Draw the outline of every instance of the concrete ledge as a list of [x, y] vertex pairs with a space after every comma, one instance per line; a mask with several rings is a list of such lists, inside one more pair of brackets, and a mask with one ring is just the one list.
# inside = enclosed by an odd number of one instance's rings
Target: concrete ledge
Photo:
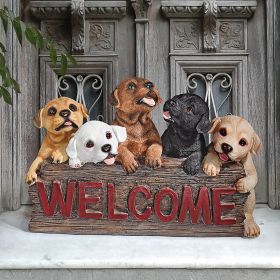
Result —
[[31, 211], [31, 207], [23, 207], [19, 210], [14, 212], [6, 212], [0, 215], [0, 269], [5, 270], [9, 274], [9, 270], [52, 269], [144, 269], [227, 269], [231, 268], [246, 269], [271, 269], [280, 268], [280, 210], [271, 210], [265, 205], [258, 205], [255, 213], [256, 221], [260, 225], [262, 233], [260, 237], [256, 239], [232, 238], [203, 238], [132, 236], [89, 236], [48, 234], [32, 233], [28, 232], [28, 223]]

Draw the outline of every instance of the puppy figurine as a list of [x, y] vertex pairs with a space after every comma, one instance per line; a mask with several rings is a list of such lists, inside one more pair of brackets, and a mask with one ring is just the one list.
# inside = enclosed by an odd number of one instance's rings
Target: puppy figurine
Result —
[[141, 156], [145, 156], [145, 164], [153, 168], [160, 167], [162, 150], [161, 139], [155, 126], [151, 119], [150, 114], [151, 112], [162, 100], [157, 89], [153, 83], [143, 78], [133, 78], [122, 81], [121, 83], [112, 94], [112, 98], [113, 104], [116, 110], [115, 121], [114, 119], [113, 124], [125, 127], [128, 135], [127, 140], [119, 145], [117, 160], [121, 163], [124, 169], [127, 173], [131, 173], [135, 172], [138, 166], [136, 159]]
[[168, 128], [165, 131], [162, 136], [163, 150], [163, 154], [170, 157], [181, 158], [186, 158], [182, 165], [185, 172], [190, 175], [194, 175], [197, 174], [200, 168], [202, 160], [206, 153], [206, 145], [203, 133], [207, 133], [210, 128], [209, 113], [208, 106], [202, 98], [193, 94], [180, 94], [165, 102], [163, 109], [163, 117], [169, 124]]
[[117, 155], [118, 144], [125, 141], [127, 137], [126, 128], [112, 125], [112, 126], [100, 121], [89, 121], [80, 127], [74, 136], [70, 141], [67, 147], [66, 151], [69, 157], [69, 163], [70, 167], [74, 168], [78, 168], [88, 162], [92, 162], [96, 163], [104, 161], [105, 164], [110, 165], [114, 164], [115, 160], [115, 156]]
[[37, 174], [43, 161], [50, 157], [51, 157], [54, 163], [59, 163], [67, 161], [68, 157], [66, 153], [66, 148], [71, 137], [83, 123], [83, 119], [88, 117], [87, 109], [81, 104], [67, 97], [61, 97], [52, 100], [49, 102], [42, 108], [38, 111], [34, 119], [34, 124], [39, 128], [45, 128], [47, 132], [37, 156], [30, 167], [26, 177], [26, 183], [29, 185], [34, 183], [37, 179]]
[[251, 155], [259, 152], [261, 147], [261, 142], [259, 137], [249, 123], [244, 119], [237, 116], [230, 115], [228, 116], [215, 118], [212, 123], [212, 127], [209, 133], [213, 134], [212, 143], [210, 146], [209, 150], [203, 161], [203, 169], [206, 174], [210, 176], [215, 176], [219, 174], [222, 164], [229, 161], [234, 161], [242, 164], [246, 173], [246, 177], [238, 180], [235, 185], [237, 192], [244, 193], [250, 192], [248, 199], [245, 205], [245, 219], [244, 224], [245, 228], [244, 232], [244, 236], [249, 237], [257, 237], [260, 233], [259, 226], [254, 222], [253, 213], [255, 206], [255, 191], [254, 189], [257, 183], [257, 173]]

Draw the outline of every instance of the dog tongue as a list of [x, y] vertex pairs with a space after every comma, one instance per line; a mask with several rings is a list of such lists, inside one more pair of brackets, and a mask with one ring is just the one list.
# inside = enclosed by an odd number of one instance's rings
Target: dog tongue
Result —
[[219, 158], [223, 161], [228, 161], [229, 159], [228, 155], [224, 153], [219, 153]]
[[114, 164], [115, 160], [115, 157], [109, 157], [104, 160], [104, 161], [107, 165], [111, 165]]
[[153, 105], [154, 107], [156, 103], [154, 99], [150, 98], [146, 98], [146, 97], [141, 100], [141, 101], [152, 107]]
[[73, 124], [69, 121], [68, 121], [63, 124], [66, 126], [71, 126]]

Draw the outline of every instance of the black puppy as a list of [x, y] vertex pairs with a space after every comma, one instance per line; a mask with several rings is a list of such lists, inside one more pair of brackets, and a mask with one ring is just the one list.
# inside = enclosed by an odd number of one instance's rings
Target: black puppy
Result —
[[179, 158], [187, 158], [183, 163], [183, 169], [187, 174], [194, 175], [198, 173], [200, 168], [201, 163], [206, 153], [206, 145], [203, 133], [207, 133], [211, 126], [209, 119], [209, 110], [205, 101], [199, 96], [192, 94], [180, 94], [165, 102], [163, 109], [163, 116], [166, 121], [169, 122], [169, 126], [162, 135], [163, 151], [163, 155]]

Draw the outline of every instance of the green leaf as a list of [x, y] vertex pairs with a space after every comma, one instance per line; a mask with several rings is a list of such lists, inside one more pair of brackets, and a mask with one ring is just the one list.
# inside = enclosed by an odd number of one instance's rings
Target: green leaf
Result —
[[9, 20], [7, 15], [4, 10], [1, 10], [0, 16], [1, 18], [2, 24], [4, 28], [5, 33], [7, 34], [8, 28], [8, 20]]
[[19, 21], [21, 26], [22, 32], [23, 33], [25, 33], [26, 27], [25, 23], [23, 21]]
[[11, 95], [7, 89], [5, 87], [1, 86], [0, 85], [0, 90], [1, 94], [3, 97], [5, 102], [11, 105], [12, 105], [12, 99]]
[[22, 44], [22, 30], [19, 18], [17, 17], [15, 17], [12, 21], [12, 25], [16, 33], [18, 40], [21, 46]]
[[0, 42], [0, 48], [3, 53], [6, 52], [6, 49], [4, 45]]
[[3, 79], [3, 85], [4, 87], [8, 87], [12, 86], [12, 80], [10, 72], [8, 68], [9, 67], [5, 67], [4, 69], [5, 73], [5, 77]]
[[57, 61], [57, 52], [55, 48], [54, 48], [52, 44], [50, 44], [50, 57], [53, 64], [56, 65]]
[[17, 94], [21, 92], [20, 87], [17, 81], [13, 79], [11, 79], [12, 81], [12, 85], [13, 89], [15, 92]]
[[4, 55], [0, 53], [0, 69], [1, 69], [5, 68], [5, 65], [6, 63]]
[[25, 34], [27, 39], [32, 45], [36, 46], [37, 37], [37, 33], [32, 26], [26, 26]]
[[15, 15], [13, 11], [11, 10], [6, 6], [5, 5], [4, 9], [9, 18], [12, 20], [15, 18]]
[[43, 49], [44, 45], [44, 39], [42, 35], [39, 30], [38, 30], [34, 28], [34, 31], [36, 31], [36, 38], [37, 36], [36, 41], [36, 47], [38, 50]]
[[2, 80], [4, 80], [6, 76], [6, 72], [4, 68], [0, 68], [0, 75], [2, 78]]
[[67, 53], [66, 56], [67, 54], [67, 58], [71, 66], [72, 65], [76, 65], [77, 63], [75, 59], [72, 55]]
[[61, 65], [60, 69], [61, 71], [61, 75], [64, 76], [66, 72], [68, 64], [66, 55], [63, 53], [61, 55]]

